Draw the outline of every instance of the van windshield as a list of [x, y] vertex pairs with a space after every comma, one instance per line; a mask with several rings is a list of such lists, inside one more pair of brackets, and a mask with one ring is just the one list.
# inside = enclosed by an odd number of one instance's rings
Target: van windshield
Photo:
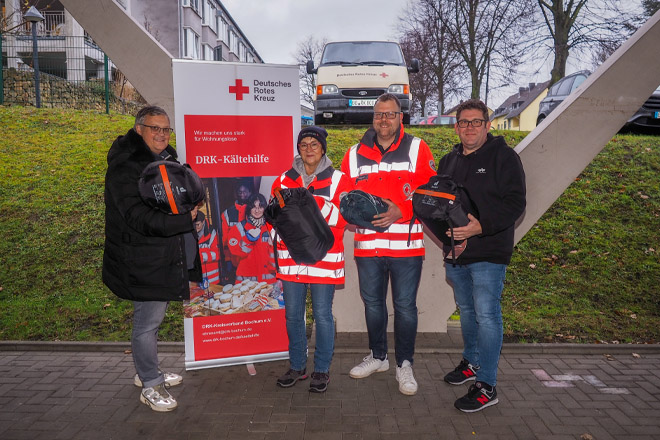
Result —
[[320, 65], [339, 64], [391, 64], [405, 66], [405, 64], [401, 50], [397, 43], [389, 42], [337, 42], [335, 43], [330, 43], [325, 46]]

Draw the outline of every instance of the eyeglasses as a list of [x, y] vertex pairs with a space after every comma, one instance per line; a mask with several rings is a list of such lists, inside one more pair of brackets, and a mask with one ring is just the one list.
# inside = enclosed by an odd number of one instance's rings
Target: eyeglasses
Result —
[[154, 132], [158, 134], [171, 134], [173, 131], [173, 129], [169, 127], [161, 127], [143, 124], [139, 124], [150, 129]]
[[391, 111], [389, 112], [374, 112], [373, 118], [377, 120], [385, 118], [390, 119], [394, 119], [397, 115], [401, 113], [402, 112], [395, 112]]
[[308, 144], [304, 143], [300, 143], [299, 146], [300, 150], [308, 150], [317, 151], [321, 146], [322, 145], [318, 142], [312, 142]]
[[464, 119], [462, 120], [458, 120], [457, 123], [458, 127], [462, 128], [466, 128], [471, 125], [473, 127], [477, 128], [482, 126], [487, 121], [483, 119], [466, 120]]

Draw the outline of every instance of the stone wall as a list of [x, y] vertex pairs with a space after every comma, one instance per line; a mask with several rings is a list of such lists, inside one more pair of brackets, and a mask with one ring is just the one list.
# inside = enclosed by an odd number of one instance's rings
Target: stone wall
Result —
[[[101, 112], [105, 112], [105, 92], [103, 80], [97, 81], [87, 81], [80, 83], [74, 83], [53, 75], [41, 72], [40, 79], [41, 106], [45, 108], [70, 108], [84, 110], [97, 110]], [[4, 105], [11, 105], [36, 106], [34, 74], [32, 70], [19, 70], [11, 68], [3, 71], [4, 86]], [[135, 114], [144, 103], [130, 101], [116, 97], [110, 88], [109, 105], [111, 111], [123, 114]]]

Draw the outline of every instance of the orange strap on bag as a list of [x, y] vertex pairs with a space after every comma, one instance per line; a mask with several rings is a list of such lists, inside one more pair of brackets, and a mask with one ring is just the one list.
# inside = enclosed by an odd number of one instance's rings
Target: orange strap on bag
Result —
[[414, 192], [419, 194], [432, 196], [436, 197], [440, 197], [451, 200], [455, 200], [457, 196], [448, 193], [433, 191], [420, 189], [416, 189]]
[[164, 187], [170, 207], [173, 214], [179, 214], [178, 209], [175, 202], [173, 193], [172, 193], [170, 181], [167, 172], [165, 165], [160, 165], [159, 168], [163, 181]]

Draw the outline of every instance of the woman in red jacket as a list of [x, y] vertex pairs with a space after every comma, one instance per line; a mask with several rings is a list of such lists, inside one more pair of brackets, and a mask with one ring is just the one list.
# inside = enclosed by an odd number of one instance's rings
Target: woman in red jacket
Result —
[[264, 212], [266, 205], [265, 196], [255, 192], [248, 200], [246, 208], [246, 218], [229, 229], [228, 246], [230, 253], [239, 259], [236, 275], [237, 281], [244, 280], [264, 281], [272, 284], [275, 280], [275, 268], [272, 241], [264, 217]]
[[278, 278], [282, 281], [285, 306], [286, 323], [289, 342], [290, 369], [276, 381], [278, 385], [284, 387], [293, 386], [297, 381], [306, 379], [307, 345], [305, 322], [305, 308], [308, 289], [311, 293], [313, 314], [316, 327], [316, 346], [314, 358], [314, 369], [310, 386], [311, 392], [325, 392], [329, 381], [329, 370], [334, 350], [334, 322], [332, 314], [332, 305], [336, 284], [344, 284], [344, 265], [343, 232], [346, 224], [339, 211], [339, 198], [350, 190], [350, 184], [346, 176], [333, 168], [332, 163], [326, 155], [327, 146], [326, 142], [327, 132], [323, 128], [311, 126], [303, 128], [298, 137], [298, 154], [294, 159], [292, 168], [276, 179], [272, 188], [291, 188], [304, 187], [310, 190], [334, 236], [334, 244], [322, 260], [313, 265], [296, 264], [289, 254], [286, 245], [279, 239], [277, 243], [278, 261]]

